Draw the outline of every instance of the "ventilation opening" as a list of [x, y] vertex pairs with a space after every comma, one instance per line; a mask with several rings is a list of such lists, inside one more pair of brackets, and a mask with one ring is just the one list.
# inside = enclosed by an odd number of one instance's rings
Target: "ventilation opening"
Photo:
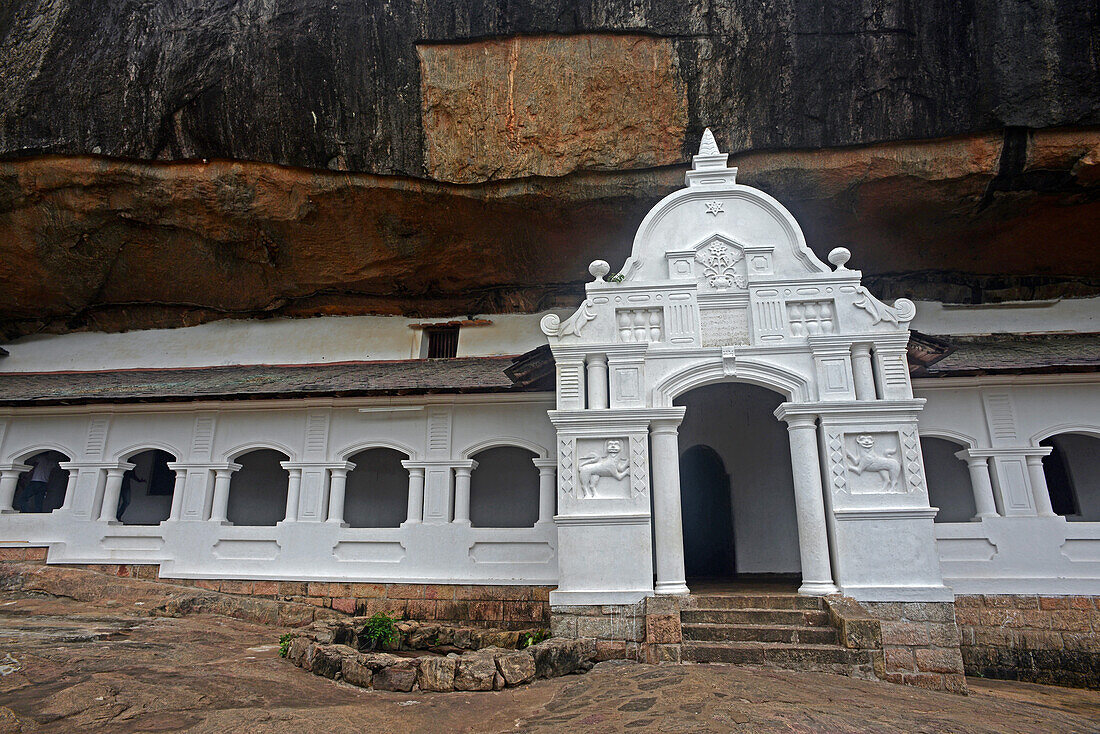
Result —
[[423, 333], [421, 358], [438, 358], [452, 358], [457, 356], [457, 352], [460, 326], [445, 326], [443, 327], [433, 327], [425, 328]]

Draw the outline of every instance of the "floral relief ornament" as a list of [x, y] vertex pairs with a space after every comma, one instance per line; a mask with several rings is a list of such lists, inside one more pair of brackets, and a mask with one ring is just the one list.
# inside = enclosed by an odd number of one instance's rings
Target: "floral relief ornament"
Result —
[[745, 278], [735, 272], [735, 266], [744, 256], [723, 243], [714, 243], [697, 253], [696, 260], [703, 265], [705, 277], [709, 286], [716, 289], [724, 289], [735, 285], [740, 288], [745, 288]]

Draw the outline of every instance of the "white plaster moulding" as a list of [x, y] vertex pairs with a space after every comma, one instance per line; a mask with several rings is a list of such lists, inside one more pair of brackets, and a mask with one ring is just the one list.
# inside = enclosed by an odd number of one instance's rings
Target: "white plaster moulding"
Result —
[[371, 398], [355, 397], [328, 399], [305, 398], [251, 399], [212, 401], [141, 403], [105, 403], [76, 405], [7, 407], [0, 413], [0, 417], [13, 417], [19, 415], [54, 415], [142, 413], [166, 413], [295, 410], [310, 408], [352, 409], [362, 407], [377, 407], [377, 400], [391, 400], [393, 405], [404, 405], [422, 403], [424, 407], [438, 405], [494, 405], [503, 403], [555, 405], [555, 392], [531, 392], [527, 393], [431, 395], [413, 395], [396, 398]]
[[1065, 385], [1095, 385], [1100, 382], [1100, 371], [1090, 373], [1060, 373], [1046, 374], [992, 375], [961, 377], [912, 377], [913, 390], [960, 389], [990, 387]]
[[1022, 446], [1014, 448], [972, 448], [968, 449], [970, 453], [973, 457], [989, 457], [1012, 456], [1049, 456], [1052, 452], [1054, 447], [1030, 446]]
[[570, 526], [593, 526], [616, 525], [644, 525], [649, 523], [651, 517], [649, 513], [634, 513], [630, 514], [608, 515], [555, 515], [554, 520], [556, 524]]
[[834, 510], [833, 514], [838, 521], [890, 520], [895, 519], [932, 519], [939, 512], [939, 508], [933, 507], [897, 507], [895, 508], [881, 508], [863, 509], [859, 508]]
[[926, 400], [922, 398], [908, 400], [884, 400], [852, 401], [817, 403], [804, 403], [784, 402], [775, 410], [774, 415], [781, 420], [788, 416], [806, 415], [848, 417], [860, 420], [873, 420], [881, 414], [887, 414], [891, 417], [896, 417], [899, 412], [909, 414], [907, 417], [913, 417], [924, 407]]
[[389, 406], [365, 407], [358, 408], [358, 413], [375, 413], [398, 412], [420, 412], [425, 410], [426, 406], [422, 405], [393, 405]]
[[1100, 580], [1093, 578], [1071, 577], [1008, 577], [986, 578], [970, 576], [952, 576], [944, 575], [944, 583], [952, 588], [956, 595], [985, 594], [1018, 594], [1052, 596], [1100, 596]]
[[[816, 257], [808, 248], [804, 235], [792, 216], [780, 202], [764, 192], [744, 185], [726, 184], [712, 188], [708, 186], [691, 186], [689, 181], [689, 186], [669, 194], [654, 206], [641, 223], [632, 244], [632, 253], [644, 251], [646, 243], [652, 240], [652, 234], [663, 219], [677, 209], [682, 203], [711, 198], [718, 194], [727, 199], [743, 199], [759, 205], [782, 229], [787, 241], [782, 246], [793, 246], [793, 255], [812, 272], [825, 274], [833, 271]], [[713, 169], [715, 173], [728, 174], [729, 169]], [[857, 275], [859, 271], [848, 271]], [[776, 250], [781, 245], [775, 244]]]
[[852, 597], [859, 601], [878, 602], [953, 602], [955, 594], [952, 589], [946, 586], [861, 586], [843, 585], [841, 591], [844, 595]]
[[651, 421], [681, 421], [686, 411], [686, 407], [663, 407], [661, 408], [620, 408], [585, 410], [552, 410], [548, 412], [552, 424], [558, 429], [572, 432], [597, 433], [601, 435], [616, 431], [647, 432]]
[[602, 606], [603, 607], [623, 605], [624, 606], [633, 605], [655, 594], [650, 590], [626, 591], [566, 591], [550, 591], [550, 604], [552, 613], [569, 613], [570, 607]]

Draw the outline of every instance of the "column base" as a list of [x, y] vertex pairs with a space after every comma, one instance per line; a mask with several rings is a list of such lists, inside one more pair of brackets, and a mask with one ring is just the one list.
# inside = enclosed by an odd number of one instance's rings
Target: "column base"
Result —
[[805, 582], [798, 588], [798, 594], [808, 596], [825, 596], [840, 593], [838, 588], [831, 582]]
[[330, 526], [344, 528], [350, 527], [349, 523], [345, 521], [336, 519], [330, 519], [325, 521], [325, 524]]
[[657, 583], [654, 589], [654, 593], [658, 595], [687, 595], [691, 592], [684, 582], [670, 582], [668, 583]]
[[19, 510], [13, 509], [0, 509], [0, 515], [17, 514], [21, 514]]
[[979, 522], [987, 518], [993, 518], [1000, 517], [999, 513], [993, 512], [989, 513], [980, 513], [972, 517], [970, 521], [973, 522]]

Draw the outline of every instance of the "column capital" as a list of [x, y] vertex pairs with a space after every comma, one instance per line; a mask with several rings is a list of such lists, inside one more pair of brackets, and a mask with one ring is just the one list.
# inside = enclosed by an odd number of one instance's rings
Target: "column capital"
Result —
[[650, 423], [650, 433], [656, 435], [668, 434], [677, 435], [679, 427], [683, 419], [683, 414], [678, 416], [660, 417], [651, 418]]
[[219, 469], [235, 471], [240, 469], [242, 465], [232, 462], [213, 463], [207, 462], [196, 463], [182, 462], [167, 462], [166, 465], [170, 470], [177, 472], [191, 470], [211, 470], [215, 471]]
[[469, 476], [473, 470], [477, 469], [478, 463], [476, 460], [469, 460], [465, 462], [456, 463], [452, 465], [456, 476]]
[[535, 467], [540, 468], [540, 473], [544, 471], [548, 471], [552, 472], [556, 471], [558, 464], [557, 458], [535, 458], [531, 460]]
[[[5, 474], [15, 473], [19, 474], [30, 470], [34, 467], [17, 462], [11, 462], [13, 463], [0, 464], [0, 473]], [[59, 466], [66, 468], [62, 465], [69, 462], [62, 462]]]
[[955, 457], [967, 463], [968, 466], [979, 466], [983, 465], [988, 467], [988, 455], [980, 454], [975, 454], [973, 449], [964, 449], [954, 453]]
[[1025, 460], [1028, 465], [1033, 466], [1037, 465], [1042, 466], [1042, 459], [1050, 455], [1052, 449], [1048, 449], [1045, 453], [1030, 453], [1025, 455]]
[[230, 464], [213, 467], [213, 469], [217, 478], [223, 478], [230, 477], [235, 472], [241, 469], [242, 465], [234, 463], [228, 463]]
[[600, 352], [598, 353], [591, 353], [587, 355], [586, 362], [591, 365], [592, 364], [602, 365], [606, 366], [608, 362], [608, 356], [604, 353]]
[[861, 342], [852, 342], [851, 349], [853, 356], [865, 356], [869, 357], [872, 345], [871, 342]]
[[426, 465], [422, 462], [407, 461], [403, 460], [401, 464], [411, 475], [415, 474], [420, 476], [424, 476]]
[[119, 462], [119, 463], [106, 469], [108, 477], [119, 476], [132, 469], [137, 465], [129, 462]]
[[817, 425], [817, 416], [812, 414], [792, 414], [783, 416], [781, 419], [787, 423], [788, 431], [799, 429], [804, 429], [811, 428], [816, 429]]

